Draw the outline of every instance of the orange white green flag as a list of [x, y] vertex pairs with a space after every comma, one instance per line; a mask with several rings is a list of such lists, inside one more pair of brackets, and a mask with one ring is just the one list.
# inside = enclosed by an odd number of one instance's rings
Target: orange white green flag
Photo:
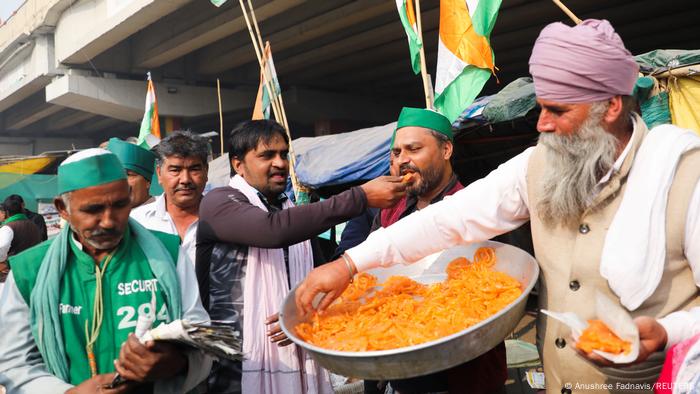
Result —
[[412, 68], [415, 74], [420, 73], [420, 50], [423, 45], [417, 32], [417, 25], [414, 5], [412, 0], [396, 0], [397, 8], [401, 22], [407, 35]]
[[271, 78], [270, 87], [278, 97], [281, 91], [272, 56], [269, 40], [265, 45], [263, 57], [263, 68], [261, 68], [260, 82], [255, 104], [252, 117], [253, 120], [270, 119], [270, 116], [272, 104], [272, 97], [265, 83], [265, 76], [269, 76]]
[[146, 136], [151, 134], [160, 139], [161, 137], [157, 102], [154, 85], [151, 79], [150, 71], [148, 77], [147, 91], [145, 103], [145, 109], [144, 116], [141, 123], [137, 144], [143, 146], [147, 146], [146, 141]]
[[451, 121], [455, 121], [464, 109], [473, 102], [489, 78], [495, 72], [494, 57], [489, 38], [497, 17], [502, 0], [440, 0], [440, 17], [438, 55], [435, 90], [435, 108]]

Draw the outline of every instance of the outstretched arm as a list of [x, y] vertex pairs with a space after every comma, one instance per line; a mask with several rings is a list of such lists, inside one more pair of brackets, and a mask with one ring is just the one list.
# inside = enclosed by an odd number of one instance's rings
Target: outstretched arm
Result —
[[408, 216], [388, 227], [380, 229], [371, 234], [365, 242], [347, 251], [346, 260], [342, 258], [313, 270], [296, 291], [296, 302], [300, 311], [306, 312], [312, 309], [311, 301], [319, 293], [327, 293], [319, 306], [321, 310], [339, 296], [348, 284], [352, 274], [380, 266], [388, 266], [400, 263], [412, 263], [428, 255], [461, 243], [479, 242], [517, 228], [529, 219], [526, 177], [528, 162], [534, 148], [531, 148], [500, 166], [486, 177], [473, 183], [453, 195]]

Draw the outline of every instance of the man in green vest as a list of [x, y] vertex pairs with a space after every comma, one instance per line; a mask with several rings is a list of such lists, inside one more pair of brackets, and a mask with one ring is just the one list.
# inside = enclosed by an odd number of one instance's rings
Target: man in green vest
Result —
[[[58, 187], [60, 195], [54, 202], [58, 211], [68, 224], [56, 238], [42, 243], [10, 259], [13, 269], [8, 278], [0, 304], [0, 383], [13, 393], [144, 392], [181, 393], [191, 390], [209, 374], [211, 359], [198, 351], [160, 342], [148, 342], [143, 346], [133, 335], [139, 316], [147, 316], [154, 320], [154, 326], [178, 319], [205, 321], [209, 319], [199, 300], [196, 278], [186, 253], [180, 253], [178, 237], [148, 230], [130, 218], [131, 202], [125, 171], [115, 155], [103, 149], [88, 149], [75, 154], [63, 162], [58, 169]], [[107, 388], [115, 377], [115, 367], [128, 382], [114, 389]]]

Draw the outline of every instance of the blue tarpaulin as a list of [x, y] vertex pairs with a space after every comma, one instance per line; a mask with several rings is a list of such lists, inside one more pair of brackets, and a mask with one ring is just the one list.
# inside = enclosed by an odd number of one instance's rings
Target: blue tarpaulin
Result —
[[362, 180], [368, 180], [389, 173], [389, 146], [396, 122], [387, 125], [357, 130], [352, 132], [316, 137], [305, 137], [297, 139], [292, 142], [296, 161], [296, 171], [297, 177], [302, 184], [314, 189], [322, 187], [350, 183]]

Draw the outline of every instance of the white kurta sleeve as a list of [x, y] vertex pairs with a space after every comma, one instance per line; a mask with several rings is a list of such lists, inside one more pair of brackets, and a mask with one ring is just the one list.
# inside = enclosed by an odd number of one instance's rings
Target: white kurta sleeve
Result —
[[11, 246], [11, 243], [14, 237], [14, 232], [9, 226], [5, 225], [5, 226], [0, 227], [0, 262], [6, 261], [8, 257], [9, 250]]
[[[695, 187], [691, 200], [687, 214], [686, 231], [685, 235], [684, 250], [694, 276], [696, 285], [700, 287], [700, 182]], [[667, 344], [667, 348], [684, 340], [693, 337], [700, 332], [700, 307], [696, 307], [686, 311], [680, 311], [672, 313], [663, 318], [659, 319], [659, 323], [665, 328], [668, 336]]]
[[386, 228], [380, 229], [371, 234], [365, 242], [347, 251], [360, 272], [379, 266], [387, 266], [399, 263], [412, 263], [428, 255], [461, 243], [470, 243], [483, 241], [517, 228], [529, 219], [526, 176], [528, 163], [534, 148], [530, 148], [500, 166], [486, 177], [476, 181], [457, 193], [410, 215]]
[[[177, 264], [177, 272], [180, 283], [182, 303], [183, 319], [195, 322], [208, 321], [210, 320], [208, 313], [206, 312], [201, 303], [198, 286], [194, 270], [194, 266], [185, 250], [181, 246]], [[191, 349], [186, 351], [186, 355], [188, 360], [188, 367], [187, 374], [180, 375], [165, 381], [157, 381], [154, 386], [154, 392], [157, 394], [164, 393], [185, 393], [192, 389], [207, 378], [210, 372], [213, 360], [213, 358], [198, 350]]]
[[20, 293], [14, 281], [12, 272], [9, 273], [0, 302], [0, 385], [4, 385], [8, 393], [21, 394], [48, 393], [46, 394], [63, 393], [73, 386], [56, 377], [47, 371], [32, 335], [29, 319], [29, 308]]

